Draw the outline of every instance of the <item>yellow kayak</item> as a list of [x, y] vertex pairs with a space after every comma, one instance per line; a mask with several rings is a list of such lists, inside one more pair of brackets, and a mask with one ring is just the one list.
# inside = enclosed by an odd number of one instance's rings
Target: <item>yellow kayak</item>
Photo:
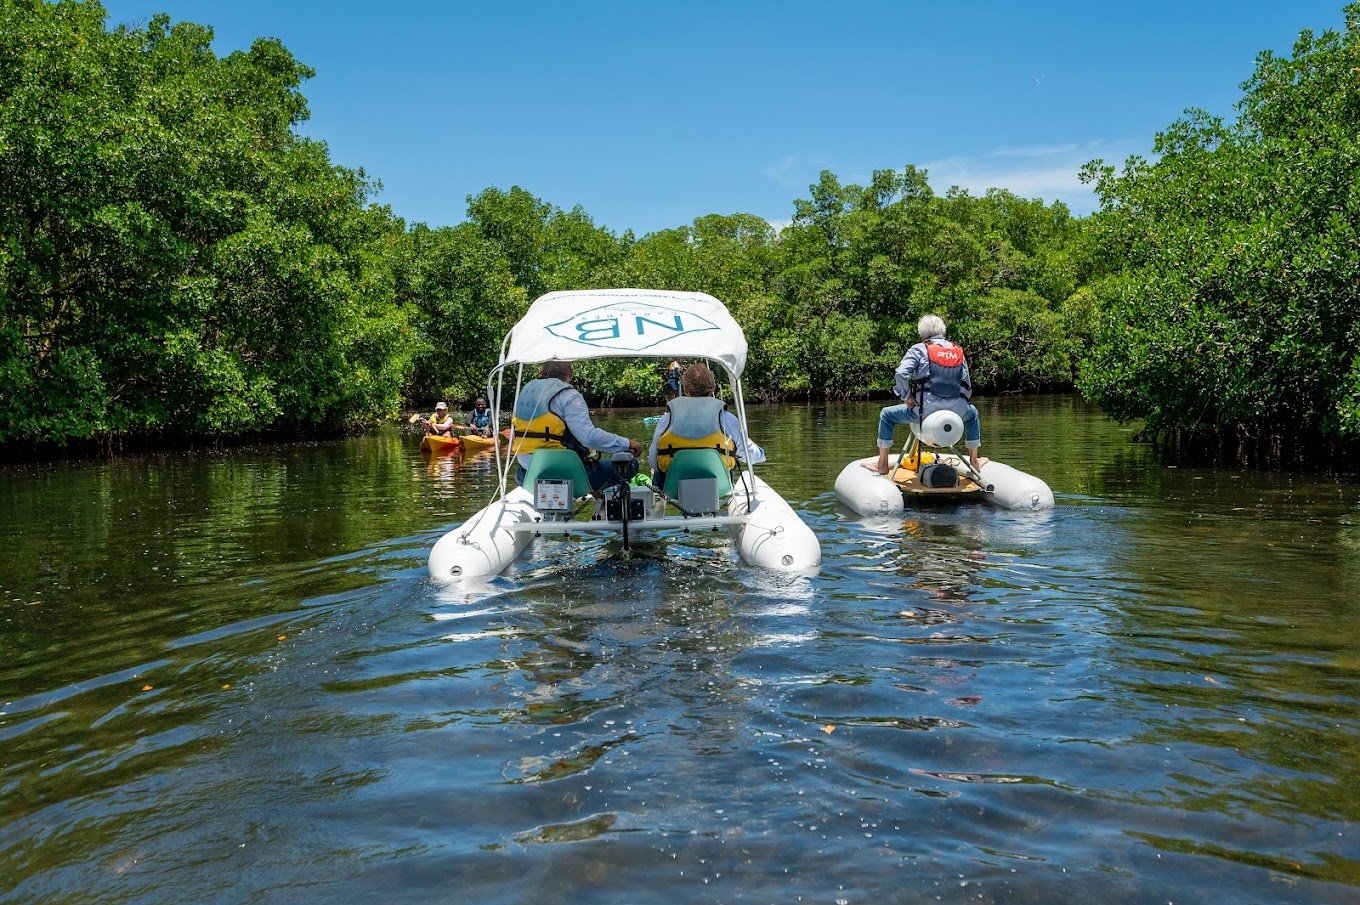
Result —
[[466, 434], [462, 438], [464, 448], [468, 455], [479, 453], [483, 451], [491, 449], [495, 446], [497, 441], [493, 438], [483, 437], [473, 434]]
[[437, 455], [447, 454], [462, 451], [464, 447], [462, 438], [430, 434], [426, 434], [420, 445], [421, 452]]

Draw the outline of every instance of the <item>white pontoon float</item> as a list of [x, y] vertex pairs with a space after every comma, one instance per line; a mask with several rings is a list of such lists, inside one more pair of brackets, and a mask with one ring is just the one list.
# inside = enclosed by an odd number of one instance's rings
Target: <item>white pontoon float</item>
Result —
[[980, 469], [974, 470], [965, 456], [950, 451], [963, 436], [963, 421], [952, 411], [942, 410], [928, 414], [920, 426], [912, 422], [906, 448], [892, 463], [888, 475], [881, 475], [867, 468], [877, 462], [877, 455], [854, 461], [845, 466], [835, 482], [835, 493], [839, 502], [861, 516], [901, 517], [907, 503], [983, 500], [1005, 509], [1035, 511], [1054, 507], [1053, 492], [1043, 480], [1000, 462], [983, 459]]
[[[427, 565], [431, 576], [443, 580], [492, 576], [504, 570], [536, 537], [612, 533], [626, 546], [640, 534], [659, 532], [711, 532], [726, 529], [742, 560], [754, 566], [797, 573], [818, 567], [821, 555], [817, 538], [787, 502], [759, 477], [750, 463], [740, 462], [735, 478], [729, 475], [714, 450], [681, 450], [674, 455], [663, 488], [630, 486], [628, 480], [638, 467], [629, 454], [616, 454], [613, 463], [621, 483], [594, 496], [580, 458], [567, 449], [541, 449], [534, 453], [521, 486], [510, 486], [515, 456], [496, 447], [499, 490], [491, 503], [435, 542]], [[612, 357], [708, 360], [725, 371], [732, 390], [732, 404], [745, 436], [747, 424], [740, 379], [748, 352], [744, 333], [720, 301], [704, 293], [616, 289], [548, 293], [536, 300], [503, 341], [498, 365], [489, 375], [487, 393], [497, 434], [507, 374], [514, 379], [516, 396], [524, 382], [526, 365], [536, 378], [539, 363], [552, 359], [577, 360]], [[719, 499], [728, 495], [726, 514], [721, 513]], [[576, 517], [591, 509], [588, 519]]]

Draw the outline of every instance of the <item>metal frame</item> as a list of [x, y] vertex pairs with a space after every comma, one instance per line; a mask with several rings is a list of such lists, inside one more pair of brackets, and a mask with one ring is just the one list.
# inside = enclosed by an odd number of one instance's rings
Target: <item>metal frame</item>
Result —
[[[550, 534], [566, 534], [578, 531], [689, 530], [694, 528], [746, 523], [744, 517], [722, 516], [707, 517], [663, 516], [663, 518], [624, 523], [598, 520], [573, 522], [529, 523], [513, 527], [512, 531]], [[488, 376], [486, 391], [492, 410], [491, 416], [493, 436], [499, 437], [501, 432], [500, 422], [506, 370], [512, 365], [516, 366], [514, 394], [516, 399], [522, 386], [525, 362], [509, 361], [506, 356], [514, 328], [503, 337], [498, 363]], [[732, 388], [733, 404], [742, 436], [740, 441], [744, 452], [749, 432], [741, 380], [724, 362], [706, 358], [705, 362], [711, 366], [716, 363]], [[500, 442], [494, 446], [496, 466], [499, 478], [497, 495], [488, 503], [504, 498], [509, 491], [509, 473], [516, 458], [508, 451], [513, 448], [515, 436], [512, 419], [509, 438], [504, 456]], [[737, 476], [747, 496], [748, 510], [754, 508], [757, 500], [754, 465], [744, 457], [738, 460]], [[669, 355], [633, 355], [595, 356], [601, 358], [619, 358], [664, 359]], [[544, 525], [571, 526], [565, 529], [558, 527], [543, 529]], [[739, 492], [734, 485], [733, 494]]]
[[591, 520], [579, 521], [545, 521], [523, 522], [508, 527], [511, 532], [550, 535], [566, 535], [578, 533], [611, 532], [621, 533], [626, 527], [630, 533], [645, 531], [679, 531], [688, 532], [747, 524], [745, 516], [695, 516], [638, 520], [622, 521]]

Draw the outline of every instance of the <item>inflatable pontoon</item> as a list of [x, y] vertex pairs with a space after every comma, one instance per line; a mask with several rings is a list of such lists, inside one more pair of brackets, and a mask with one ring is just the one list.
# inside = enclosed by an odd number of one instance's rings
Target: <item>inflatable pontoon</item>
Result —
[[982, 459], [980, 468], [973, 470], [967, 457], [947, 451], [963, 436], [963, 426], [958, 414], [943, 410], [929, 414], [920, 426], [912, 424], [907, 447], [890, 465], [889, 474], [881, 475], [872, 469], [879, 457], [873, 456], [851, 462], [842, 470], [835, 483], [835, 493], [839, 502], [861, 516], [899, 517], [908, 505], [930, 502], [984, 500], [1005, 509], [1038, 511], [1054, 506], [1053, 492], [1043, 480], [1000, 462]]

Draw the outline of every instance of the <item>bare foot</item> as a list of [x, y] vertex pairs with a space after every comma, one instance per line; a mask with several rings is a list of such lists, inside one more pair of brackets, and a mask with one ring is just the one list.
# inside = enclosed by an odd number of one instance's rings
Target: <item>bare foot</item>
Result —
[[881, 468], [877, 463], [861, 463], [861, 467], [865, 468], [873, 473], [881, 476], [885, 476], [889, 473], [890, 469], [885, 467]]

